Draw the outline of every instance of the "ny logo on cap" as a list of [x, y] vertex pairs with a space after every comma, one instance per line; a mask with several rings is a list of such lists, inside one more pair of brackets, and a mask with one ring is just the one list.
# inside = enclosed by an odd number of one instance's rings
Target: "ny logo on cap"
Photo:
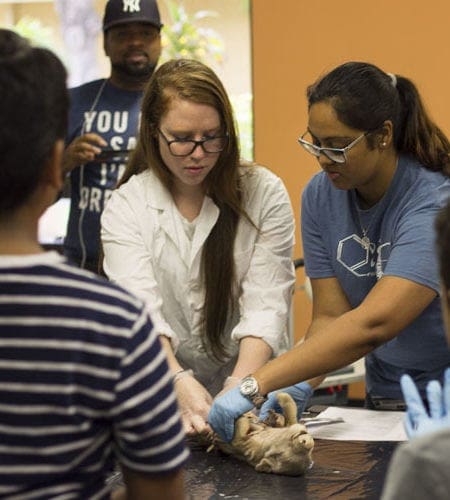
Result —
[[129, 13], [136, 12], [140, 12], [140, 0], [123, 0], [123, 12], [131, 12]]

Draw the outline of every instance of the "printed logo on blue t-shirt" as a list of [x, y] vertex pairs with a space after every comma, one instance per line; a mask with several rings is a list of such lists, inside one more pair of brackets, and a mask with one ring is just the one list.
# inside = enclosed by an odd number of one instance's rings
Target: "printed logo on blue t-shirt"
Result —
[[361, 277], [376, 276], [378, 281], [383, 275], [383, 271], [389, 256], [390, 246], [390, 242], [380, 243], [376, 244], [370, 241], [368, 237], [362, 237], [354, 233], [342, 239], [338, 242], [336, 259], [341, 265], [357, 277]]

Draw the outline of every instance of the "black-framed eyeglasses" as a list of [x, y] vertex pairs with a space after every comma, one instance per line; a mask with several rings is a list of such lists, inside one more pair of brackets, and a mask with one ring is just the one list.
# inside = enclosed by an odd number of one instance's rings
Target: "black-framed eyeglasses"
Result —
[[169, 140], [159, 128], [158, 130], [161, 136], [167, 144], [170, 152], [173, 156], [184, 157], [192, 154], [197, 147], [200, 145], [205, 153], [217, 153], [222, 152], [225, 148], [228, 140], [228, 136], [224, 135], [206, 138], [198, 141], [189, 139], [179, 139]]
[[359, 136], [353, 141], [344, 148], [338, 148], [320, 147], [312, 143], [305, 140], [304, 137], [308, 132], [307, 130], [298, 140], [299, 144], [309, 153], [319, 158], [321, 154], [324, 154], [327, 158], [336, 163], [342, 164], [347, 161], [347, 152], [363, 139], [362, 138], [369, 134], [371, 132], [365, 132]]

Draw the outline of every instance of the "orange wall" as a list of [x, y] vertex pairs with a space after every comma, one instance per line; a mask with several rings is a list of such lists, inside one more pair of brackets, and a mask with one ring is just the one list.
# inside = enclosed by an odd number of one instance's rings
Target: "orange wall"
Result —
[[[348, 60], [362, 60], [374, 63], [386, 71], [403, 75], [413, 79], [422, 95], [431, 115], [446, 133], [450, 133], [450, 47], [449, 36], [450, 2], [446, 0], [353, 0], [252, 0], [252, 40], [255, 136], [255, 159], [280, 175], [287, 185], [298, 222], [301, 192], [308, 180], [318, 169], [317, 162], [299, 147], [295, 140], [306, 129], [307, 117], [305, 90], [319, 75]], [[297, 292], [294, 301], [296, 338], [302, 337], [310, 317], [310, 303], [302, 292]], [[299, 284], [303, 281], [303, 272], [297, 272]], [[302, 255], [300, 244], [297, 245], [296, 256]], [[296, 239], [301, 240], [298, 230]]]

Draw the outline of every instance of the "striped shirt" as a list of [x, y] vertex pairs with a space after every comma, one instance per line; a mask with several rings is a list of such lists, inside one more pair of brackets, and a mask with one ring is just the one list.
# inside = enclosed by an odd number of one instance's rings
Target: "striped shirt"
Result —
[[188, 456], [172, 383], [165, 356], [151, 322], [140, 301], [121, 289], [82, 270], [70, 266], [55, 252], [40, 255], [0, 257], [0, 497], [21, 500], [46, 498], [70, 499], [74, 498], [93, 499], [110, 498], [106, 480], [117, 460], [133, 471], [158, 475], [178, 470], [184, 463]]

